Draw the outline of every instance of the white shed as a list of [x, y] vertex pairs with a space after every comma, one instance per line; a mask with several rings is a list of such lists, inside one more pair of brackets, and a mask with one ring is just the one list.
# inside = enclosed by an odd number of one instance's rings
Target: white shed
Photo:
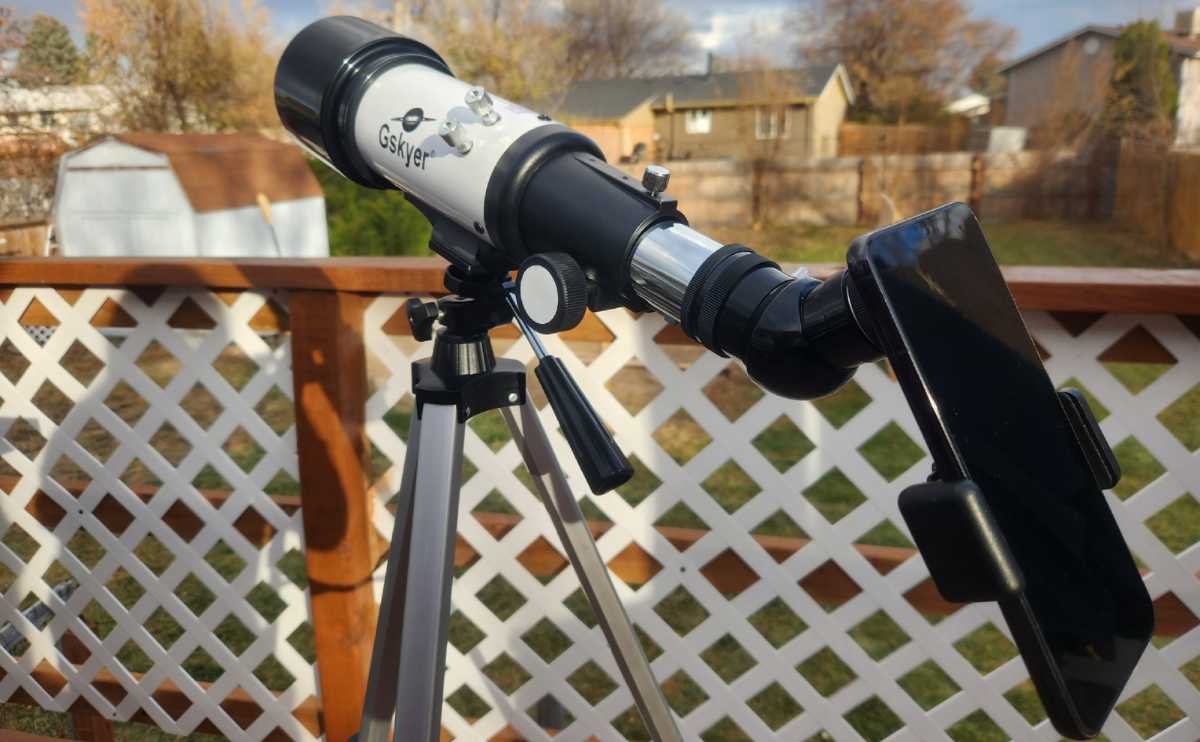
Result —
[[127, 256], [184, 257], [326, 257], [329, 253], [323, 193], [302, 152], [294, 145], [279, 143], [255, 134], [165, 134], [137, 133], [116, 135], [64, 155], [60, 161], [52, 215], [58, 252], [69, 257]]

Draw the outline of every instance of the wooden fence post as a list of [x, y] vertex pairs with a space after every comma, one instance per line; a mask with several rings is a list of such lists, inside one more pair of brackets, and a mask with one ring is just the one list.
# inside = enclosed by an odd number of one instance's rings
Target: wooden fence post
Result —
[[971, 183], [969, 199], [969, 206], [978, 218], [982, 218], [982, 205], [984, 190], [985, 166], [985, 159], [983, 153], [977, 153], [972, 157], [971, 170]]
[[329, 291], [292, 291], [289, 300], [302, 515], [324, 733], [331, 742], [342, 742], [358, 729], [366, 687], [377, 612], [372, 586], [374, 531], [368, 492], [367, 445], [364, 429], [366, 389], [365, 351], [362, 333], [362, 318], [368, 299], [358, 294]]

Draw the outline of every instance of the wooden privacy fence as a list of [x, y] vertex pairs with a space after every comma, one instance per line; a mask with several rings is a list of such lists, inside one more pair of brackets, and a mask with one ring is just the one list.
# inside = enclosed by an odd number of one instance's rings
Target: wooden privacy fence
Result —
[[[206, 730], [233, 738], [343, 740], [357, 727], [396, 488], [412, 406], [408, 367], [425, 349], [407, 336], [403, 300], [441, 291], [441, 263], [431, 259], [337, 259], [318, 261], [168, 261], [13, 259], [0, 264], [0, 624], [0, 637], [16, 633], [0, 656], [0, 698], [73, 715], [77, 736], [103, 740], [114, 722], [145, 721], [176, 735]], [[782, 400], [758, 391], [735, 363], [697, 348], [659, 318], [614, 310], [546, 342], [572, 370], [637, 467], [637, 476], [616, 494], [584, 497], [584, 511], [687, 737], [804, 740], [822, 730], [837, 739], [1053, 738], [996, 607], [947, 604], [937, 594], [895, 508], [899, 489], [924, 479], [930, 462], [898, 386], [879, 365], [866, 365], [844, 391], [815, 403]], [[1012, 268], [1005, 272], [1055, 382], [1086, 388], [1127, 475], [1108, 498], [1141, 565], [1158, 615], [1158, 635], [1104, 732], [1110, 740], [1193, 739], [1200, 735], [1200, 546], [1200, 427], [1200, 271]], [[503, 427], [484, 415], [468, 431], [446, 689], [445, 730], [458, 739], [639, 739], [631, 702]], [[499, 352], [527, 363], [533, 354], [508, 327], [495, 332]], [[557, 451], [580, 495], [586, 489], [564, 442], [555, 437]], [[549, 430], [557, 428], [534, 385]]]
[[40, 256], [45, 254], [48, 231], [48, 224], [43, 221], [0, 223], [0, 256]]
[[[968, 203], [984, 221], [1032, 219], [1096, 220], [1111, 216], [1109, 190], [1113, 178], [1112, 163], [1102, 156], [1087, 157], [1066, 152], [1031, 151], [999, 154], [960, 152], [920, 155], [884, 155], [814, 159], [784, 158], [767, 163], [705, 160], [671, 162], [671, 194], [679, 199], [693, 225], [704, 226], [742, 226], [761, 216], [769, 224], [878, 224], [899, 220], [953, 200]], [[629, 175], [640, 177], [643, 166], [622, 166]]]
[[959, 152], [965, 150], [970, 127], [966, 121], [955, 120], [945, 125], [881, 125], [846, 123], [841, 125], [839, 131], [838, 156], [918, 155]]
[[1177, 251], [1200, 258], [1200, 152], [1162, 151], [1124, 141], [1121, 149], [1117, 181], [1116, 218], [1139, 231], [1151, 240]]

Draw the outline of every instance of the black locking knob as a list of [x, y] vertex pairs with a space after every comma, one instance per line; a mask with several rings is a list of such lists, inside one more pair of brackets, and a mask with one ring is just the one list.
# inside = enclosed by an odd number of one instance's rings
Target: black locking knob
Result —
[[408, 300], [405, 305], [406, 313], [414, 338], [419, 341], [429, 341], [432, 337], [434, 324], [439, 316], [439, 310], [437, 302], [424, 302], [416, 298]]
[[573, 258], [565, 253], [541, 253], [528, 257], [521, 266], [517, 279], [517, 289], [522, 313], [528, 324], [540, 333], [546, 334], [571, 329], [581, 322], [587, 309], [587, 279], [583, 270]]

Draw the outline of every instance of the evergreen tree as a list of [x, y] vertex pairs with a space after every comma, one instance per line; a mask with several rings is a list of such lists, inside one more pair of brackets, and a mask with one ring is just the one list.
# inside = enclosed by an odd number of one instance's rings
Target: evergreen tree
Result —
[[28, 86], [63, 85], [75, 82], [80, 78], [83, 66], [81, 55], [64, 24], [52, 17], [38, 13], [32, 19], [18, 55], [15, 73], [16, 78]]
[[1178, 90], [1171, 64], [1169, 47], [1157, 22], [1151, 21], [1139, 21], [1126, 26], [1116, 44], [1113, 69], [1105, 109], [1105, 120], [1114, 135], [1156, 138], [1169, 135], [1177, 104]]

